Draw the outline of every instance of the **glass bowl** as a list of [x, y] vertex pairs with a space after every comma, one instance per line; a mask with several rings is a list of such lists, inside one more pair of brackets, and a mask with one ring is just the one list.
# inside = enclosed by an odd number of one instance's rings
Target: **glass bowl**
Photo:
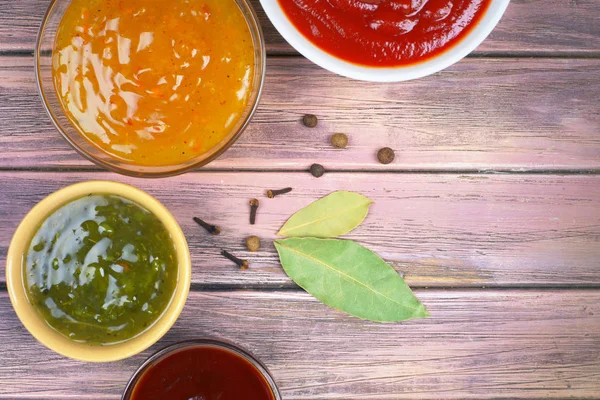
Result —
[[237, 124], [233, 126], [228, 136], [208, 152], [179, 164], [162, 166], [142, 166], [124, 162], [113, 157], [97, 147], [85, 138], [69, 120], [64, 111], [55, 90], [52, 74], [52, 57], [57, 29], [71, 0], [52, 0], [43, 20], [38, 34], [35, 52], [35, 69], [38, 88], [46, 110], [56, 128], [73, 148], [86, 158], [104, 168], [121, 174], [138, 177], [163, 177], [177, 175], [198, 167], [205, 165], [217, 158], [224, 152], [238, 139], [249, 123], [258, 105], [264, 81], [266, 61], [266, 53], [263, 34], [255, 12], [247, 0], [235, 0], [246, 20], [252, 37], [254, 48], [254, 66], [253, 87], [248, 103]]
[[183, 341], [173, 344], [159, 351], [147, 359], [136, 371], [128, 383], [122, 396], [122, 400], [130, 400], [133, 394], [136, 385], [147, 369], [153, 366], [167, 356], [186, 348], [195, 347], [215, 347], [232, 353], [244, 359], [258, 371], [268, 385], [275, 400], [281, 400], [281, 396], [273, 378], [264, 364], [247, 351], [229, 342], [207, 338]]

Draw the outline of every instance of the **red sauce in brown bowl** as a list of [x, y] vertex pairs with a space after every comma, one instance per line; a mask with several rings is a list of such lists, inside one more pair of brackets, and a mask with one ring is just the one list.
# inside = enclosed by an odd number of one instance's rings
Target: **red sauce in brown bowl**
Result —
[[245, 351], [226, 343], [208, 340], [185, 342], [168, 347], [150, 358], [133, 377], [128, 386], [123, 397], [124, 400], [271, 400], [280, 400], [275, 384], [264, 366]]

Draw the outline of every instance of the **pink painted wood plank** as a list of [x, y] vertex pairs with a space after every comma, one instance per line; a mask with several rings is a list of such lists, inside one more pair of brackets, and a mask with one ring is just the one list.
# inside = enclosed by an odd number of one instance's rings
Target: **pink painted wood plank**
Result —
[[58, 356], [37, 343], [18, 322], [6, 294], [0, 294], [0, 351], [3, 356], [0, 371], [0, 399], [62, 399], [117, 400], [130, 376], [148, 355], [162, 347], [180, 340], [209, 336], [230, 340], [249, 349], [265, 362], [280, 387], [284, 400], [321, 399], [499, 399], [540, 399], [595, 398], [600, 390], [600, 292], [580, 290], [501, 290], [455, 291], [421, 290], [415, 293], [431, 311], [432, 318], [397, 324], [376, 324], [349, 317], [326, 307], [303, 292], [192, 292], [180, 319], [162, 341], [142, 354], [120, 362], [104, 364], [81, 363]]
[[[574, 1], [546, 0], [542, 3], [537, 1], [512, 1], [504, 17], [493, 33], [477, 50], [478, 54], [510, 53], [519, 54], [572, 54], [591, 55], [600, 53], [600, 19], [597, 12], [597, 3], [593, 0]], [[32, 50], [40, 23], [50, 0], [21, 0], [17, 1], [1, 0], [0, 5], [0, 51], [13, 50]], [[251, 1], [257, 12], [265, 34], [268, 50], [272, 53], [292, 53], [292, 49], [276, 31], [265, 15], [258, 0]]]
[[[170, 209], [180, 223], [189, 242], [193, 265], [193, 282], [202, 285], [240, 285], [252, 287], [294, 287], [280, 266], [272, 243], [278, 230], [293, 213], [317, 199], [335, 190], [358, 191], [375, 201], [365, 222], [347, 237], [358, 241], [379, 254], [404, 276], [410, 285], [422, 287], [573, 286], [600, 286], [598, 263], [600, 256], [600, 175], [549, 176], [545, 175], [468, 175], [452, 174], [328, 173], [318, 180], [307, 173], [257, 173], [223, 172], [192, 173], [164, 180], [148, 180], [125, 178], [109, 173], [74, 172], [0, 172], [0, 279], [4, 278], [4, 259], [10, 239], [20, 220], [35, 203], [57, 189], [82, 180], [103, 179], [123, 181], [139, 187], [154, 195]], [[222, 248], [250, 260], [250, 270], [242, 272], [219, 254]], [[221, 236], [210, 236], [191, 220], [195, 215], [223, 227]], [[245, 239], [251, 235], [262, 237], [263, 247], [257, 254], [245, 250]], [[256, 226], [249, 225], [249, 200], [255, 197], [261, 200]], [[270, 188], [282, 188], [290, 185], [295, 188], [290, 194], [268, 200], [263, 193]]]
[[[270, 58], [263, 98], [256, 116], [240, 140], [208, 169], [285, 170], [303, 170], [316, 161], [330, 169], [345, 170], [584, 170], [600, 168], [600, 99], [600, 60], [532, 59], [468, 59], [433, 77], [394, 85], [355, 82], [329, 73], [304, 60], [293, 58]], [[32, 59], [27, 57], [0, 57], [0, 168], [52, 168], [64, 166], [91, 168], [90, 164], [69, 147], [51, 124], [42, 107], [35, 85]], [[376, 150], [388, 145], [397, 151], [397, 161], [384, 167], [376, 160]], [[344, 132], [350, 136], [350, 144], [347, 150], [333, 150], [328, 139], [335, 132]], [[299, 121], [304, 113], [314, 113], [321, 119], [316, 129], [305, 128]]]

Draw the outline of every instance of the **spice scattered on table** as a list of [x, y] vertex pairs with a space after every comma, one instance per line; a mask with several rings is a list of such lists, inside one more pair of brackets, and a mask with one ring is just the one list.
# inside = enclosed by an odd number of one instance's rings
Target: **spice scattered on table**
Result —
[[331, 136], [331, 144], [336, 148], [343, 149], [347, 147], [348, 143], [348, 136], [342, 133], [337, 133]]
[[248, 250], [254, 252], [258, 251], [260, 248], [261, 244], [260, 240], [261, 239], [256, 236], [251, 236], [246, 239], [246, 245]]
[[310, 168], [310, 172], [313, 176], [318, 178], [324, 175], [325, 170], [323, 166], [319, 164], [312, 164]]
[[251, 208], [250, 215], [250, 224], [253, 225], [254, 225], [256, 220], [256, 216], [257, 210], [259, 206], [259, 201], [255, 198], [251, 200], [250, 201], [249, 203]]
[[268, 198], [273, 198], [279, 195], [288, 193], [292, 191], [292, 188], [290, 187], [286, 187], [288, 188], [285, 188], [277, 190], [267, 190], [267, 192], [266, 194]]
[[205, 229], [210, 233], [213, 235], [219, 235], [221, 232], [221, 228], [218, 226], [207, 223], [199, 218], [197, 217], [193, 217], [193, 219], [197, 224]]
[[303, 118], [302, 120], [304, 125], [309, 128], [313, 128], [317, 126], [318, 122], [318, 118], [315, 115], [311, 114], [306, 114]]
[[221, 254], [225, 257], [234, 262], [240, 269], [244, 270], [248, 269], [249, 264], [247, 260], [243, 260], [236, 257], [227, 251], [226, 250], [222, 250]]
[[384, 147], [378, 151], [377, 156], [378, 159], [381, 164], [389, 164], [394, 161], [395, 157], [395, 153], [392, 149], [388, 147]]

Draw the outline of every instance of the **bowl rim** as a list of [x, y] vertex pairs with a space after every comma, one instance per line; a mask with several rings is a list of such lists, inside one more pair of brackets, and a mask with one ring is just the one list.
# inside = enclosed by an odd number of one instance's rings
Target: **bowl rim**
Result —
[[481, 19], [464, 38], [432, 58], [409, 65], [393, 67], [380, 67], [355, 64], [334, 56], [318, 47], [296, 29], [295, 25], [288, 19], [278, 0], [259, 0], [270, 21], [285, 40], [302, 55], [314, 63], [326, 69], [339, 75], [358, 80], [376, 82], [398, 82], [416, 79], [439, 72], [464, 58], [483, 42], [492, 31], [500, 20], [511, 0], [492, 0]]
[[[182, 311], [188, 296], [191, 282], [191, 261], [186, 239], [178, 223], [166, 207], [148, 193], [127, 184], [109, 181], [87, 181], [65, 187], [47, 196], [33, 207], [25, 216], [15, 231], [8, 250], [6, 262], [6, 283], [10, 299], [17, 316], [28, 331], [43, 345], [61, 355], [81, 361], [96, 362], [105, 362], [121, 360], [143, 351], [158, 341], [173, 325]], [[107, 345], [93, 345], [75, 342], [67, 338], [51, 327], [28, 301], [24, 285], [23, 264], [29, 243], [42, 222], [59, 208], [72, 201], [91, 194], [104, 194], [121, 196], [134, 202], [150, 211], [163, 223], [173, 239], [178, 259], [178, 281], [171, 301], [163, 312], [150, 327], [136, 336], [123, 342]]]
[[[218, 158], [236, 142], [246, 129], [253, 117], [260, 103], [263, 91], [266, 74], [266, 48], [263, 30], [255, 10], [249, 0], [234, 0], [241, 9], [240, 2], [245, 6], [245, 10], [241, 10], [251, 32], [255, 32], [258, 40], [258, 46], [253, 50], [259, 52], [258, 62], [261, 69], [255, 101], [239, 129], [220, 147], [216, 146], [207, 153], [208, 157], [186, 165], [163, 171], [138, 171], [124, 168], [96, 157], [91, 154], [72, 140], [62, 128], [55, 114], [49, 106], [49, 102], [44, 92], [40, 69], [41, 69], [40, 60], [43, 34], [51, 12], [59, 0], [51, 0], [42, 20], [36, 38], [34, 54], [34, 67], [37, 90], [41, 98], [43, 106], [46, 112], [55, 128], [73, 149], [82, 156], [93, 163], [109, 171], [118, 173], [127, 176], [149, 178], [161, 178], [179, 175], [208, 164]], [[154, 166], [136, 166], [141, 169], [152, 168]], [[161, 166], [153, 168], [168, 168], [172, 166]], [[108, 156], [112, 161], [115, 157]]]
[[243, 358], [259, 371], [269, 386], [274, 396], [275, 400], [281, 400], [281, 395], [274, 379], [267, 367], [254, 355], [249, 351], [231, 342], [226, 340], [207, 337], [185, 340], [174, 343], [159, 350], [144, 361], [136, 370], [132, 375], [125, 388], [122, 395], [121, 400], [130, 400], [132, 394], [136, 384], [148, 367], [163, 357], [181, 349], [189, 347], [215, 347], [229, 351]]

